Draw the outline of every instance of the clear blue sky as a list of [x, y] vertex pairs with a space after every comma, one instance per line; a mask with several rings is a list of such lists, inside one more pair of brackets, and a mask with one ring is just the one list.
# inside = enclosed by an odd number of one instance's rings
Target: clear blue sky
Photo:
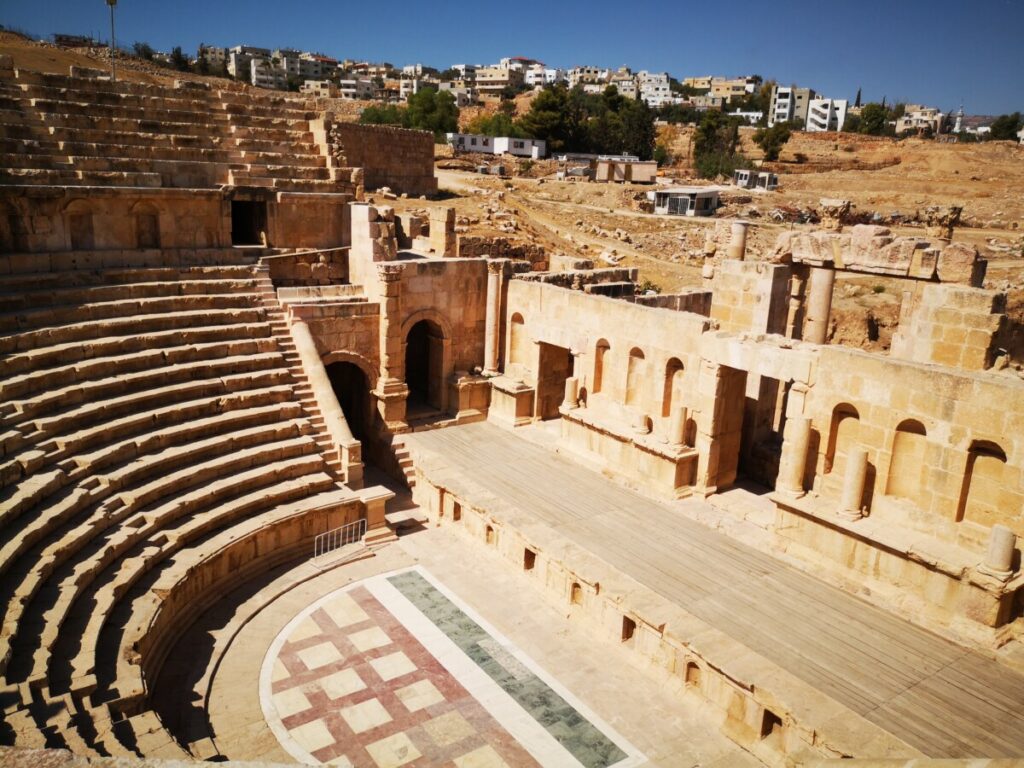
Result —
[[[814, 88], [828, 97], [852, 99], [860, 86], [865, 100], [910, 100], [951, 110], [962, 100], [969, 114], [996, 114], [1024, 109], [1024, 0], [863, 0], [853, 3], [831, 0], [758, 2], [743, 0], [703, 3], [659, 0], [520, 2], [482, 4], [400, 0], [352, 2], [348, 0], [250, 0], [244, 3], [231, 0], [119, 0], [117, 11], [118, 42], [146, 41], [161, 51], [179, 45], [193, 53], [200, 42], [227, 46], [239, 44], [318, 50], [336, 57], [388, 61], [397, 65], [420, 62], [443, 68], [455, 63], [489, 63], [507, 55], [525, 55], [564, 68], [578, 64], [666, 71], [677, 77], [707, 74], [736, 75], [749, 73]], [[105, 0], [1, 0], [0, 24], [44, 35], [59, 32], [110, 35]]]

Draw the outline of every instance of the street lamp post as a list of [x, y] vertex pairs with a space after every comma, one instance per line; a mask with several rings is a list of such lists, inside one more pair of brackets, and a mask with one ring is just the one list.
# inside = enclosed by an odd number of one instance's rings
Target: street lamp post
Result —
[[116, 45], [114, 21], [114, 9], [118, 0], [106, 0], [110, 10], [111, 36], [111, 43], [110, 47], [111, 57], [111, 80], [116, 83], [116, 66], [115, 62], [116, 56]]

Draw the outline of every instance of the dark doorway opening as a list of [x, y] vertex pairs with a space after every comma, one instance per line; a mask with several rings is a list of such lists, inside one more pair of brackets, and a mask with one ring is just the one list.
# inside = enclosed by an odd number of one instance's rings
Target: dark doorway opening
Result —
[[231, 213], [232, 223], [231, 230], [232, 244], [246, 246], [263, 245], [265, 234], [267, 230], [267, 206], [265, 201], [243, 200], [231, 200]]
[[443, 410], [443, 378], [444, 336], [439, 326], [428, 320], [421, 320], [410, 329], [407, 337], [405, 362], [406, 382], [409, 389], [409, 411], [426, 409]]
[[537, 387], [536, 416], [542, 420], [559, 418], [559, 408], [565, 398], [565, 382], [573, 373], [573, 357], [569, 349], [555, 345], [541, 342], [539, 346], [539, 373]]
[[372, 434], [372, 410], [369, 384], [365, 373], [355, 364], [348, 362], [336, 362], [325, 366], [335, 394], [341, 406], [354, 437], [365, 444]]

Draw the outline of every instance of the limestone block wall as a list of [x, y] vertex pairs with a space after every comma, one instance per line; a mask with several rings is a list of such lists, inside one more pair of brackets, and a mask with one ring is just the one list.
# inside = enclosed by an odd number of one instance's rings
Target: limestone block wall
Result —
[[541, 246], [534, 244], [516, 242], [504, 237], [491, 237], [459, 235], [457, 255], [461, 257], [471, 257], [488, 256], [492, 258], [506, 258], [518, 261], [528, 261], [534, 271], [546, 271], [549, 267], [549, 261], [545, 249]]
[[805, 414], [813, 421], [807, 483], [826, 494], [839, 495], [847, 456], [855, 447], [867, 450], [869, 466], [867, 500], [872, 518], [892, 525], [910, 527], [975, 550], [983, 550], [990, 527], [998, 522], [1024, 536], [1024, 381], [995, 374], [963, 372], [892, 360], [850, 349], [821, 347], [815, 380], [807, 397]]
[[137, 189], [56, 187], [0, 188], [0, 253], [29, 253], [150, 248], [215, 248], [230, 246], [230, 212], [218, 190]]
[[710, 316], [712, 303], [712, 292], [697, 289], [677, 294], [660, 294], [651, 296], [639, 295], [635, 297], [635, 302], [640, 305], [695, 313], [705, 316]]
[[367, 190], [387, 186], [396, 192], [414, 195], [428, 195], [437, 192], [437, 183], [434, 173], [434, 138], [429, 132], [410, 130], [388, 126], [371, 126], [352, 123], [334, 123], [329, 134], [332, 154], [343, 167], [361, 167], [364, 171], [364, 184]]
[[791, 270], [786, 266], [726, 259], [716, 266], [713, 279], [710, 317], [717, 322], [720, 329], [733, 332], [785, 333], [788, 307], [788, 284]]
[[349, 245], [350, 239], [349, 205], [353, 196], [345, 194], [323, 194], [278, 192], [275, 204], [268, 207], [271, 244], [277, 247], [304, 248], [329, 248]]
[[619, 422], [641, 414], [652, 420], [656, 432], [667, 433], [673, 409], [695, 404], [700, 357], [700, 335], [711, 326], [708, 319], [697, 314], [650, 307], [539, 282], [517, 279], [509, 281], [506, 309], [505, 374], [535, 385], [541, 375], [539, 341], [574, 353], [574, 370], [587, 408]]
[[1000, 347], [1006, 347], [1004, 336], [1009, 332], [1006, 315], [1006, 295], [993, 291], [956, 285], [928, 283], [910, 286], [904, 293], [899, 327], [892, 337], [891, 356], [917, 362], [932, 363], [972, 370], [984, 370], [991, 367]]
[[336, 248], [301, 251], [303, 252], [263, 258], [270, 268], [270, 277], [276, 286], [320, 286], [343, 283], [348, 280], [348, 265], [347, 250], [343, 248]]
[[450, 369], [447, 374], [457, 371], [472, 371], [475, 367], [483, 365], [484, 351], [487, 280], [487, 268], [485, 259], [423, 259], [404, 262], [401, 281], [400, 316], [397, 321], [402, 330], [402, 340], [406, 339], [413, 325], [420, 320], [428, 320], [440, 326], [450, 346]]
[[375, 384], [379, 365], [380, 306], [375, 303], [352, 303], [343, 305], [327, 306], [293, 306], [289, 309], [293, 315], [306, 323], [316, 343], [317, 349], [326, 364], [343, 360], [358, 364], [367, 374], [371, 387]]

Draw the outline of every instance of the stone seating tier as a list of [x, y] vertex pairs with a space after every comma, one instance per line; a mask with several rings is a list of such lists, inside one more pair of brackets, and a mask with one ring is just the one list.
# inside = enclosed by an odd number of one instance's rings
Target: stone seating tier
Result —
[[[146, 674], [156, 669], [189, 619], [218, 598], [224, 589], [305, 551], [315, 534], [360, 515], [359, 498], [339, 484], [335, 466], [323, 456], [322, 417], [301, 398], [286, 331], [263, 301], [262, 272], [249, 264], [4, 274], [0, 276], [0, 394], [0, 530], [0, 611], [0, 695], [16, 745], [68, 746], [82, 754], [138, 754], [141, 748], [176, 757], [184, 756], [145, 704]], [[177, 601], [172, 613], [158, 596]]]
[[262, 187], [307, 192], [339, 192], [330, 167], [332, 161], [316, 142], [309, 124], [318, 115], [305, 100], [256, 93], [184, 88], [173, 88], [15, 71], [15, 78], [0, 82], [0, 140], [10, 160], [0, 171], [0, 184], [63, 186], [94, 186], [212, 188], [225, 185]]

